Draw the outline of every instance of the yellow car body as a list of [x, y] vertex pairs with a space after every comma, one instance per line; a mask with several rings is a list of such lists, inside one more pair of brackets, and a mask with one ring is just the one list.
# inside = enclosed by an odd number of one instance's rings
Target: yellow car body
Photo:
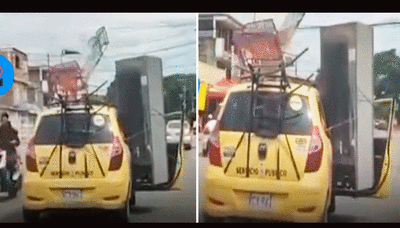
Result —
[[[90, 208], [107, 209], [118, 212], [123, 216], [127, 209], [131, 191], [131, 159], [128, 146], [124, 143], [122, 134], [119, 128], [116, 110], [111, 107], [92, 106], [91, 113], [98, 112], [91, 117], [93, 127], [91, 135], [102, 134], [106, 136], [88, 138], [90, 143], [84, 143], [80, 146], [71, 144], [62, 145], [60, 154], [60, 148], [51, 137], [58, 133], [44, 132], [45, 127], [40, 127], [54, 120], [60, 112], [60, 108], [52, 108], [41, 113], [35, 127], [35, 135], [29, 143], [26, 159], [26, 169], [22, 186], [23, 212], [26, 220], [36, 220], [41, 211], [52, 209], [86, 209]], [[71, 126], [78, 126], [75, 119]], [[81, 113], [72, 113], [67, 115], [78, 115]], [[107, 138], [106, 142], [101, 141], [102, 138]], [[79, 137], [85, 137], [79, 135], [72, 133]]]
[[[211, 221], [232, 217], [242, 217], [285, 221], [306, 222], [313, 222], [326, 221], [332, 195], [332, 149], [330, 140], [326, 132], [325, 119], [321, 110], [321, 106], [317, 89], [310, 85], [304, 85], [298, 88], [288, 99], [287, 108], [300, 112], [303, 108], [312, 125], [309, 133], [283, 134], [281, 132], [274, 137], [266, 137], [251, 133], [250, 142], [248, 132], [237, 130], [223, 129], [223, 118], [231, 118], [234, 123], [247, 119], [242, 116], [246, 111], [241, 109], [239, 97], [232, 103], [229, 98], [241, 92], [251, 92], [251, 83], [243, 83], [230, 89], [223, 103], [221, 104], [217, 119], [219, 124], [209, 142], [209, 157], [210, 163], [207, 168], [204, 193], [204, 216]], [[317, 137], [312, 146], [322, 151], [319, 168], [306, 167], [310, 159], [310, 165], [313, 166], [312, 159], [310, 154], [312, 137]], [[274, 88], [261, 87], [257, 90], [265, 93], [274, 92]], [[299, 86], [299, 82], [291, 81], [289, 92]], [[235, 111], [227, 110], [228, 105], [235, 106]], [[299, 126], [289, 124], [288, 131]], [[265, 149], [267, 155], [261, 155]], [[235, 115], [241, 116], [237, 119]]]

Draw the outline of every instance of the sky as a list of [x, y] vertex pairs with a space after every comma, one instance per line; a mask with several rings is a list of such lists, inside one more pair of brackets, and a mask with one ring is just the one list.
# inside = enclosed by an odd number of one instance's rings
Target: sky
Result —
[[[105, 51], [104, 55], [89, 81], [90, 90], [108, 80], [107, 85], [100, 90], [100, 94], [105, 94], [107, 86], [115, 78], [115, 61], [121, 59], [140, 56], [146, 54], [162, 58], [163, 64], [163, 75], [166, 76], [177, 73], [187, 74], [196, 72], [197, 13], [77, 13], [0, 13], [0, 47], [14, 47], [28, 54], [29, 65], [47, 65], [47, 53], [50, 53], [50, 64], [57, 64], [61, 62], [60, 54], [63, 49], [78, 51], [82, 53], [81, 55], [68, 55], [63, 57], [64, 63], [75, 59], [82, 64], [88, 52], [87, 42], [101, 26], [105, 26], [110, 43]], [[306, 13], [299, 27], [320, 26], [325, 26], [356, 21], [368, 24], [388, 22], [400, 22], [400, 13]], [[319, 29], [297, 29], [293, 37], [289, 52], [296, 54], [308, 47], [310, 49], [298, 60], [297, 67], [299, 72], [315, 72], [320, 66], [320, 44]], [[374, 53], [395, 48], [400, 56], [400, 25], [374, 26]], [[231, 15], [244, 24], [252, 21], [273, 18], [278, 30], [281, 26], [287, 13], [231, 13]]]
[[78, 51], [82, 55], [67, 55], [62, 58], [63, 62], [77, 60], [82, 66], [89, 50], [87, 43], [100, 27], [105, 26], [110, 42], [101, 60], [89, 80], [89, 91], [107, 80], [107, 85], [100, 90], [100, 94], [105, 94], [107, 86], [115, 78], [115, 61], [126, 58], [137, 57], [145, 54], [162, 58], [163, 65], [163, 75], [166, 76], [177, 73], [189, 74], [196, 72], [196, 25], [197, 15], [193, 13], [158, 13], [152, 14], [146, 13], [0, 13], [0, 47], [14, 47], [28, 54], [29, 66], [42, 65], [47, 65], [47, 54], [50, 53], [50, 65], [61, 63], [61, 53], [63, 49]]
[[[306, 28], [312, 26], [327, 26], [352, 22], [358, 22], [366, 24], [372, 24], [392, 22], [400, 22], [400, 13], [306, 13], [301, 22], [299, 28]], [[320, 68], [320, 32], [318, 28], [313, 29], [297, 29], [292, 39], [291, 45], [288, 49], [291, 54], [298, 54], [306, 48], [310, 48], [297, 62], [297, 68], [298, 72], [304, 72], [306, 76]], [[392, 49], [397, 49], [397, 55], [400, 55], [400, 25], [396, 25], [374, 26], [374, 45], [373, 50], [374, 54]], [[231, 13], [231, 15], [244, 24], [255, 20], [261, 20], [269, 18], [273, 18], [278, 31], [282, 24], [287, 13]]]

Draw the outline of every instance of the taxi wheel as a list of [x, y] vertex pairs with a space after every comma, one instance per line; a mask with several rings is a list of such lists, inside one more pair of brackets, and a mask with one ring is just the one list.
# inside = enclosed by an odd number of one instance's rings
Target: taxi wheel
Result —
[[129, 200], [130, 207], [131, 207], [135, 206], [136, 202], [136, 198], [135, 191], [132, 191], [131, 195], [132, 193], [132, 195], [130, 199]]
[[110, 211], [110, 213], [108, 213], [110, 222], [128, 223], [129, 221], [129, 202], [128, 200], [123, 208]]
[[132, 190], [130, 199], [129, 200], [128, 207], [128, 211], [129, 215], [131, 213], [133, 213], [135, 204], [136, 204], [136, 199], [135, 190]]
[[325, 211], [322, 217], [321, 216], [321, 221], [319, 222], [324, 223], [328, 223], [328, 212], [326, 209]]
[[15, 198], [17, 195], [17, 190], [19, 189], [15, 188], [11, 188], [8, 192], [9, 197], [11, 198]]
[[25, 222], [37, 222], [39, 221], [40, 211], [34, 210], [30, 210], [25, 208], [21, 209], [23, 210], [23, 218]]
[[336, 206], [335, 199], [335, 195], [332, 195], [331, 200], [330, 206], [329, 207], [328, 212], [331, 213], [335, 212]]
[[222, 223], [224, 220], [224, 218], [211, 216], [205, 212], [203, 212], [203, 216], [205, 224], [206, 223]]
[[330, 208], [331, 204], [330, 206], [333, 196], [332, 198], [332, 194], [330, 197], [330, 191], [328, 188], [326, 203], [326, 205], [324, 209], [324, 212], [320, 220], [321, 223], [328, 223], [328, 216]]

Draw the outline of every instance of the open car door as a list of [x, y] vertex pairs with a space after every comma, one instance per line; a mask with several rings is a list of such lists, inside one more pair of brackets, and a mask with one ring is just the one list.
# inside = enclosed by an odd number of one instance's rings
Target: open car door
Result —
[[[336, 188], [336, 195], [345, 195], [355, 197], [367, 197], [388, 198], [391, 194], [391, 190], [393, 162], [394, 151], [396, 151], [394, 141], [393, 124], [393, 120], [395, 116], [396, 102], [394, 98], [386, 98], [382, 99], [378, 99], [374, 101], [374, 124], [375, 128], [373, 132], [373, 175], [373, 183], [372, 187], [358, 190], [342, 188]], [[358, 178], [370, 178], [369, 176], [361, 175]]]
[[394, 137], [393, 130], [393, 121], [395, 116], [396, 108], [396, 103], [395, 99], [391, 98], [381, 99], [375, 100], [374, 105], [375, 110], [374, 111], [375, 128], [374, 131], [374, 186], [372, 189], [372, 196], [377, 197], [386, 198], [390, 196], [391, 192], [393, 161], [394, 151], [397, 151], [393, 148], [396, 146], [393, 141]]

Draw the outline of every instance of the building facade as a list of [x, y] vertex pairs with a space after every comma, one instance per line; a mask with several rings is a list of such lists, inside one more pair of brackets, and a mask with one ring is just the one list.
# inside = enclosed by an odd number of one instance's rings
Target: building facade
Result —
[[234, 55], [232, 46], [233, 42], [233, 35], [234, 31], [242, 28], [244, 26], [242, 24], [228, 14], [199, 14], [199, 61], [215, 67], [226, 71], [226, 76], [229, 78], [236, 73], [232, 71], [232, 60], [238, 59]]
[[12, 64], [14, 71], [14, 82], [10, 90], [6, 93], [0, 96], [0, 112], [7, 112], [9, 116], [9, 119], [12, 125], [18, 132], [21, 143], [25, 143], [32, 137], [34, 125], [38, 114], [43, 106], [43, 101], [40, 84], [40, 79], [34, 74], [31, 75], [28, 65], [28, 59], [27, 54], [13, 47], [0, 49], [0, 54], [8, 59]]

